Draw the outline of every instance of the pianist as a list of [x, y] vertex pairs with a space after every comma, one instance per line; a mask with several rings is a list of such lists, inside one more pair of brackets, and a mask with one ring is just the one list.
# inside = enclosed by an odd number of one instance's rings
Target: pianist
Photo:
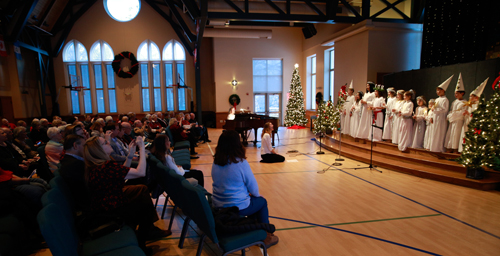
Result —
[[229, 113], [227, 117], [227, 120], [234, 120], [235, 118], [236, 111], [235, 107], [231, 107], [229, 111]]

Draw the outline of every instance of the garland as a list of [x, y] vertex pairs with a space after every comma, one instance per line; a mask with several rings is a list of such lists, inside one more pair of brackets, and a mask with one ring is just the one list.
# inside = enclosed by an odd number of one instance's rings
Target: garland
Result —
[[[115, 56], [115, 57], [112, 63], [112, 67], [114, 71], [118, 76], [118, 77], [125, 78], [132, 78], [137, 72], [139, 68], [139, 64], [133, 53], [126, 51]], [[121, 67], [121, 63], [123, 59], [125, 59], [126, 58], [130, 59], [131, 63], [131, 66], [128, 71], [125, 72]]]
[[236, 94], [232, 94], [229, 98], [229, 104], [236, 108], [236, 106], [240, 104], [240, 97]]

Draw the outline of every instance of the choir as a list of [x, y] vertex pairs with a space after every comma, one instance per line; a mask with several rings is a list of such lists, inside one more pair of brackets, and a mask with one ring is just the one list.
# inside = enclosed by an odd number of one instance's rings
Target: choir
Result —
[[[377, 85], [371, 82], [367, 82], [366, 93], [359, 91], [354, 94], [353, 82], [351, 81], [341, 115], [341, 132], [353, 137], [377, 141], [389, 141], [397, 145], [400, 151], [407, 152], [409, 147], [429, 150], [433, 152], [439, 152], [458, 153], [462, 151], [462, 143], [473, 113], [477, 108], [479, 99], [483, 91], [488, 79], [483, 82], [471, 93], [468, 101], [464, 100], [465, 88], [460, 73], [455, 90], [455, 99], [450, 107], [449, 102], [445, 95], [453, 75], [436, 88], [437, 99], [429, 99], [428, 106], [424, 96], [418, 96], [415, 101], [418, 107], [414, 108], [415, 91], [411, 90], [407, 91], [401, 90], [396, 91], [393, 87], [387, 89], [387, 103], [384, 97], [384, 85]], [[383, 112], [385, 109], [385, 121]]]

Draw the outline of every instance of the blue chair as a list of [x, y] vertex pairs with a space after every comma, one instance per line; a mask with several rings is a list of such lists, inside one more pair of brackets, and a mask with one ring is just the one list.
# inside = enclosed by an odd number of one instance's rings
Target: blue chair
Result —
[[37, 170], [38, 175], [41, 176], [41, 174], [46, 175], [48, 176], [46, 177], [40, 177], [46, 180], [49, 180], [53, 178], [54, 176], [51, 171], [48, 164], [47, 158], [45, 152], [45, 145], [42, 145], [37, 148], [37, 152], [38, 152], [40, 158], [39, 163], [40, 163], [38, 168], [41, 170]]
[[185, 148], [189, 149], [190, 148], [190, 144], [189, 141], [182, 141], [176, 142], [173, 140], [173, 136], [169, 125], [165, 130], [166, 135], [168, 136], [170, 140], [172, 145], [174, 146], [174, 150], [187, 149]]
[[182, 149], [180, 150], [176, 150], [172, 152], [172, 156], [174, 159], [177, 165], [179, 165], [183, 167], [183, 169], [188, 170], [192, 169], [191, 168], [191, 162], [190, 153], [188, 149]]
[[234, 235], [217, 235], [215, 229], [215, 221], [213, 215], [212, 210], [206, 197], [206, 192], [203, 188], [191, 185], [187, 180], [181, 181], [182, 191], [186, 199], [186, 209], [183, 208], [184, 213], [195, 222], [199, 229], [204, 233], [200, 239], [200, 240], [197, 252], [197, 256], [201, 255], [205, 238], [208, 236], [223, 252], [223, 256], [240, 250], [244, 256], [245, 254], [245, 249], [254, 245], [259, 245], [263, 250], [264, 256], [267, 256], [267, 250], [263, 241], [267, 237], [267, 232], [263, 230], [257, 230]]

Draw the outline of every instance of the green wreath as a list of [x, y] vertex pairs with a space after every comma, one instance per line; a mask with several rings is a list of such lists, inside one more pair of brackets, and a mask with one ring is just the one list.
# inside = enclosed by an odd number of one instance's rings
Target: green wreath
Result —
[[235, 106], [234, 105], [235, 102], [237, 106], [238, 105], [240, 104], [240, 97], [236, 94], [232, 94], [233, 95], [230, 95], [229, 99], [229, 103], [231, 106]]
[[[112, 67], [114, 71], [118, 76], [118, 77], [125, 78], [132, 78], [137, 72], [139, 68], [139, 64], [133, 53], [126, 51], [115, 56], [115, 57], [112, 63]], [[125, 59], [126, 58], [130, 59], [131, 63], [131, 66], [127, 72], [124, 71], [121, 67], [121, 63], [123, 59]]]

